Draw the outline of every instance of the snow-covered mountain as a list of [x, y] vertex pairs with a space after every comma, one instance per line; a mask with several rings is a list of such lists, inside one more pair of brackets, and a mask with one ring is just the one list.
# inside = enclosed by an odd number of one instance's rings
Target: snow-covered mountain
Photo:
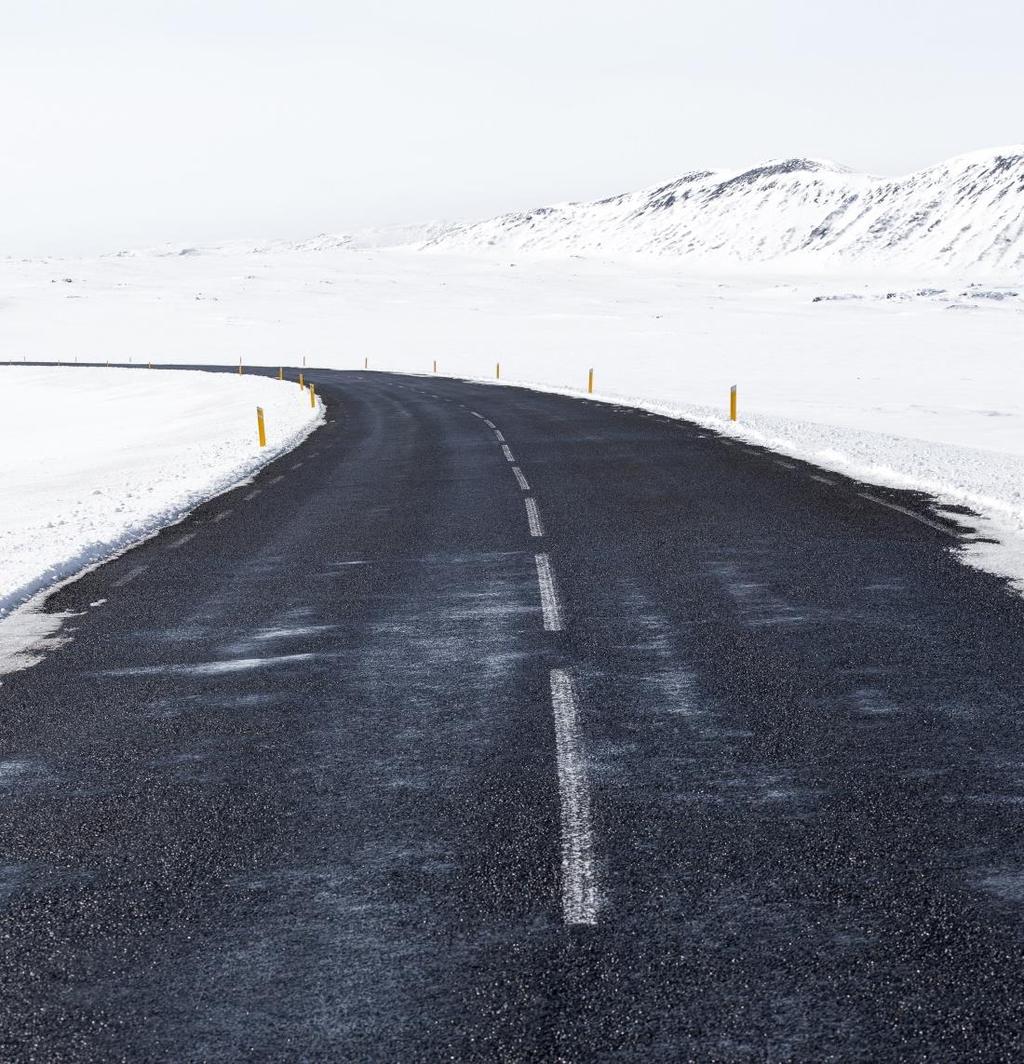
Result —
[[966, 269], [1004, 272], [1024, 268], [1024, 145], [972, 153], [898, 179], [859, 174], [830, 162], [795, 158], [736, 172], [696, 171], [668, 184], [591, 203], [569, 203], [499, 216], [492, 220], [449, 226], [426, 236], [420, 247], [459, 250], [491, 247], [565, 254], [660, 254], [736, 263], [784, 261], [811, 266], [828, 262], [876, 267]]
[[560, 256], [576, 254], [614, 257], [633, 254], [671, 256], [722, 266], [765, 263], [810, 270], [826, 267], [926, 273], [936, 271], [1015, 275], [1024, 270], [1024, 144], [970, 153], [903, 177], [891, 178], [862, 174], [828, 161], [801, 158], [775, 161], [742, 171], [703, 171], [687, 174], [670, 183], [593, 202], [572, 202], [501, 215], [489, 220], [458, 223], [434, 222], [363, 229], [297, 241], [272, 240], [203, 247], [171, 245], [143, 252], [121, 251], [118, 256], [226, 255], [401, 248], [460, 251], [495, 249]]

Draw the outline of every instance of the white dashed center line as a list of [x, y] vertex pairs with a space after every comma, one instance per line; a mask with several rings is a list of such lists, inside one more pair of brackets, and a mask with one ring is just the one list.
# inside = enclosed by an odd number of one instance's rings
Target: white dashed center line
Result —
[[196, 532], [190, 532], [180, 538], [167, 546], [166, 550], [174, 550], [179, 548], [191, 540], [196, 537]]
[[550, 564], [549, 556], [545, 553], [535, 555], [535, 560], [542, 607], [544, 630], [557, 632], [563, 630], [563, 623], [553, 576]]
[[[598, 901], [597, 879], [594, 866], [589, 787], [587, 780], [577, 701], [572, 678], [567, 669], [552, 669], [550, 673], [551, 696], [555, 727], [557, 766], [560, 797], [562, 860], [562, 897], [563, 919], [569, 925], [593, 925], [597, 923]], [[549, 556], [545, 552], [534, 555], [545, 631], [558, 632], [563, 631], [563, 619]], [[528, 493], [530, 487], [502, 433], [493, 423], [475, 411], [470, 412], [493, 430], [521, 490]], [[536, 538], [545, 535], [536, 499], [528, 496], [524, 501], [530, 534]]]
[[272, 485], [277, 483], [283, 480], [285, 475], [280, 474], [270, 479], [268, 483]]
[[532, 498], [526, 498], [525, 504], [529, 529], [532, 536], [537, 537], [543, 536], [543, 530], [536, 501]]
[[219, 513], [213, 517], [213, 523], [218, 523], [224, 520], [228, 517], [233, 513], [233, 509], [228, 509]]
[[551, 697], [554, 716], [560, 801], [562, 844], [562, 904], [565, 923], [577, 925], [593, 925], [597, 923], [598, 895], [594, 864], [589, 791], [576, 697], [571, 676], [567, 670], [553, 669], [550, 674]]
[[262, 489], [256, 488], [248, 493], [243, 497], [243, 501], [249, 501], [254, 498], [260, 494]]

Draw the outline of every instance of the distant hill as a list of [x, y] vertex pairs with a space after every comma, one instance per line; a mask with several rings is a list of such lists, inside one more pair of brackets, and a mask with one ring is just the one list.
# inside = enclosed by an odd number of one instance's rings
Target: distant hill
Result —
[[859, 173], [828, 161], [801, 158], [773, 161], [744, 171], [695, 171], [663, 185], [592, 202], [571, 202], [500, 215], [489, 220], [461, 223], [434, 222], [361, 229], [345, 234], [327, 234], [300, 241], [240, 242], [220, 246], [186, 247], [171, 245], [145, 251], [123, 251], [120, 255], [191, 255], [411, 248], [442, 251], [504, 250], [509, 252], [590, 256], [657, 255], [723, 267], [746, 264], [774, 264], [814, 270], [827, 267], [901, 271], [948, 271], [1006, 274], [1024, 270], [1024, 145], [969, 153], [904, 177], [888, 178]]
[[759, 263], [783, 260], [901, 268], [936, 267], [1005, 271], [1024, 268], [1024, 145], [972, 153], [898, 179], [859, 174], [830, 162], [799, 158], [773, 162], [740, 172], [697, 171], [661, 186], [590, 203], [569, 203], [502, 215], [490, 220], [443, 227], [423, 236], [421, 247], [456, 250], [487, 248], [566, 254], [652, 254], [729, 263]]

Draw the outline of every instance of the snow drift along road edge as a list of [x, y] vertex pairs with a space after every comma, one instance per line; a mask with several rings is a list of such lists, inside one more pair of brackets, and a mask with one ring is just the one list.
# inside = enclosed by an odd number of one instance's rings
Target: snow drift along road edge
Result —
[[[0, 532], [0, 624], [15, 609], [94, 568], [183, 519], [200, 504], [245, 482], [270, 462], [296, 448], [325, 420], [322, 400], [314, 410], [294, 382], [280, 382], [269, 377], [190, 370], [158, 371], [80, 367], [30, 367], [0, 366], [5, 388], [0, 391], [1, 496]], [[268, 446], [260, 450], [256, 442], [255, 406], [266, 406], [270, 431]], [[34, 425], [24, 441], [27, 409], [44, 410], [45, 431]], [[45, 398], [30, 393], [32, 386], [47, 388]]]

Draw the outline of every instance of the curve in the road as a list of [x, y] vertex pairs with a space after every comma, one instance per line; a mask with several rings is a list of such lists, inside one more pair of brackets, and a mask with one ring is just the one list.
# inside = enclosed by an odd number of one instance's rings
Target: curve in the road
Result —
[[859, 484], [680, 422], [606, 404], [457, 381], [306, 370], [328, 406], [328, 422], [299, 449], [174, 527], [56, 592], [46, 608], [68, 615], [62, 646], [0, 687], [1, 1059], [71, 1060], [380, 1059], [1013, 1060], [1024, 1052], [1024, 733], [1020, 683], [1024, 608], [1003, 582], [957, 561], [958, 529], [916, 496]]

